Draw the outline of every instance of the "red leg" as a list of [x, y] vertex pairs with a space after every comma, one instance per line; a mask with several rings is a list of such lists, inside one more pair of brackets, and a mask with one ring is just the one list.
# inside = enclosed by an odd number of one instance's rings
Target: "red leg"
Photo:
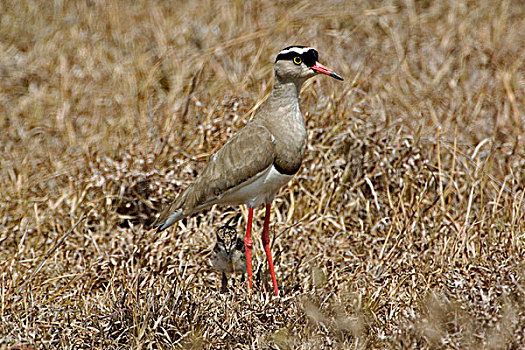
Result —
[[278, 288], [271, 253], [269, 245], [269, 229], [270, 215], [271, 203], [266, 204], [266, 211], [265, 216], [264, 227], [262, 237], [262, 241], [264, 249], [266, 253], [273, 285], [275, 295], [278, 295]]
[[246, 232], [245, 239], [244, 238], [246, 256], [247, 266], [247, 270], [249, 283], [249, 287], [252, 288], [252, 252], [253, 242], [251, 236], [252, 223], [253, 215], [253, 208], [249, 208], [249, 212]]

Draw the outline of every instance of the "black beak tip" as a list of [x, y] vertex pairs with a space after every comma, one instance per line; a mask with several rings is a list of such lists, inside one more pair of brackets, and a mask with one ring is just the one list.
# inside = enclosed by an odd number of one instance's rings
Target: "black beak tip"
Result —
[[329, 75], [332, 77], [338, 80], [343, 81], [345, 80], [338, 74], [334, 72], [333, 72]]

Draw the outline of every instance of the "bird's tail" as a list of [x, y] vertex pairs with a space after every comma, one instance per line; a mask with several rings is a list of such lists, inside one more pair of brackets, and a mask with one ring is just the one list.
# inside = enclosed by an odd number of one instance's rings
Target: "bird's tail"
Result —
[[183, 218], [187, 216], [184, 213], [182, 208], [185, 202], [188, 192], [186, 189], [182, 194], [181, 194], [164, 210], [156, 221], [153, 226], [157, 229], [156, 234], [164, 230]]
[[159, 222], [156, 226], [156, 233], [158, 233], [164, 230], [172, 225], [184, 217], [183, 212], [182, 214], [182, 209], [178, 209], [174, 211], [174, 212], [167, 216], [167, 218], [161, 222]]

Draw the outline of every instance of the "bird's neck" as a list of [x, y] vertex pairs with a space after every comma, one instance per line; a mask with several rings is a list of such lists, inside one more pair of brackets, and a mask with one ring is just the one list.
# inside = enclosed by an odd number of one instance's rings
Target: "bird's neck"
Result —
[[296, 103], [299, 97], [300, 92], [302, 84], [302, 82], [294, 81], [284, 81], [277, 76], [276, 76], [274, 85], [272, 93], [272, 97], [281, 101], [290, 101], [290, 103]]

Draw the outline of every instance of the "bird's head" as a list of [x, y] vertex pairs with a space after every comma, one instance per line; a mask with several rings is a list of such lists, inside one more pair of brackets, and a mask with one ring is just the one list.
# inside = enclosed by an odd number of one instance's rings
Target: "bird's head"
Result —
[[310, 47], [300, 46], [289, 46], [280, 51], [276, 58], [275, 65], [275, 73], [278, 79], [282, 82], [293, 82], [300, 86], [306, 80], [318, 74], [324, 74], [339, 80], [344, 80], [341, 76], [322, 64], [318, 60], [318, 52], [314, 49]]
[[215, 248], [218, 251], [222, 251], [229, 255], [232, 252], [237, 248], [238, 244], [238, 240], [236, 230], [234, 226], [225, 225], [218, 228], [216, 232], [217, 240]]

